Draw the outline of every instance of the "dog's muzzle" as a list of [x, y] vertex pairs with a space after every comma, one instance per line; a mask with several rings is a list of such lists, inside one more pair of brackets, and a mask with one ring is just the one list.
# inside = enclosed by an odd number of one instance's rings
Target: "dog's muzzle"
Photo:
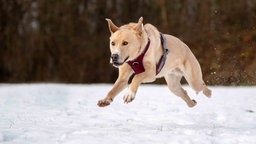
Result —
[[117, 54], [112, 54], [111, 57], [113, 63], [117, 63], [119, 58], [119, 55]]
[[112, 54], [111, 57], [111, 63], [115, 66], [117, 67], [120, 66], [128, 60], [129, 56], [122, 62], [119, 62], [119, 55], [117, 54]]

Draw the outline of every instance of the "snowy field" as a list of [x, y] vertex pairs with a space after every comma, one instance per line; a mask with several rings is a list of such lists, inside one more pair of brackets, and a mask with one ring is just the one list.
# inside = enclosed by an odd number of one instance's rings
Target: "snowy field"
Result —
[[201, 94], [197, 95], [187, 86], [185, 87], [192, 99], [196, 99], [198, 103], [196, 107], [192, 108], [188, 108], [182, 100], [171, 93], [165, 85], [143, 85], [140, 87], [135, 100], [129, 104], [124, 104], [122, 100], [123, 93], [119, 94], [113, 103], [108, 107], [100, 108], [96, 105], [98, 100], [104, 98], [106, 94], [112, 85], [108, 84], [92, 85], [40, 84], [20, 84], [16, 85], [0, 84], [0, 143], [3, 144], [256, 144], [256, 87], [210, 87], [214, 93], [210, 100]]

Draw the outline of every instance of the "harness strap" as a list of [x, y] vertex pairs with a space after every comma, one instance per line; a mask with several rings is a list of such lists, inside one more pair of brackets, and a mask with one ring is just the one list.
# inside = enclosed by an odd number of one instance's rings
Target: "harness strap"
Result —
[[169, 52], [169, 51], [166, 46], [166, 39], [162, 33], [160, 33], [160, 36], [161, 44], [163, 48], [163, 54], [160, 59], [157, 65], [156, 70], [156, 75], [161, 71], [165, 63], [167, 55]]
[[[148, 49], [150, 45], [150, 40], [148, 37], [148, 41], [144, 49], [140, 55], [136, 58], [133, 60], [128, 61], [127, 64], [131, 65], [130, 66], [133, 70], [135, 74], [139, 74], [145, 71], [145, 69], [143, 65], [143, 60], [144, 56]], [[156, 75], [161, 71], [165, 63], [167, 55], [169, 52], [169, 51], [166, 47], [166, 40], [163, 34], [161, 32], [160, 35], [161, 44], [163, 48], [163, 54], [160, 59], [157, 65], [156, 66]]]
[[150, 40], [148, 37], [148, 41], [147, 44], [142, 52], [138, 57], [133, 60], [131, 60], [127, 62], [133, 70], [135, 74], [139, 74], [145, 71], [145, 69], [143, 65], [143, 60], [144, 56], [148, 49], [150, 45]]

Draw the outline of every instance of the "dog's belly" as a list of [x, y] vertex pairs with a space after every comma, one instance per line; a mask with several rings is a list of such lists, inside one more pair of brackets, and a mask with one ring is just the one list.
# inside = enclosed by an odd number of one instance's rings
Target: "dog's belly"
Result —
[[173, 68], [169, 70], [161, 71], [156, 77], [156, 78], [160, 78], [166, 76], [164, 75], [172, 74], [179, 75], [183, 75], [183, 72], [178, 68]]

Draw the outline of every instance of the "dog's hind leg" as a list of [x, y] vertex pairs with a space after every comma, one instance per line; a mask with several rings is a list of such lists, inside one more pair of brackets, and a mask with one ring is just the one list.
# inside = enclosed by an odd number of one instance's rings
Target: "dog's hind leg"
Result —
[[194, 107], [196, 105], [196, 101], [195, 100], [191, 100], [189, 96], [188, 96], [186, 91], [182, 88], [180, 81], [182, 77], [182, 75], [173, 73], [172, 73], [170, 74], [169, 74], [164, 77], [167, 83], [168, 87], [172, 93], [173, 92], [176, 95], [180, 97], [185, 101], [189, 108], [190, 107]]
[[196, 62], [192, 64], [191, 62], [187, 61], [184, 66], [184, 69], [182, 69], [184, 76], [191, 88], [195, 90], [197, 94], [198, 93], [201, 91], [203, 91], [203, 94], [208, 97], [211, 97], [211, 90], [207, 88], [207, 85], [206, 87], [204, 80], [203, 82], [201, 68], [198, 62], [196, 60]]

